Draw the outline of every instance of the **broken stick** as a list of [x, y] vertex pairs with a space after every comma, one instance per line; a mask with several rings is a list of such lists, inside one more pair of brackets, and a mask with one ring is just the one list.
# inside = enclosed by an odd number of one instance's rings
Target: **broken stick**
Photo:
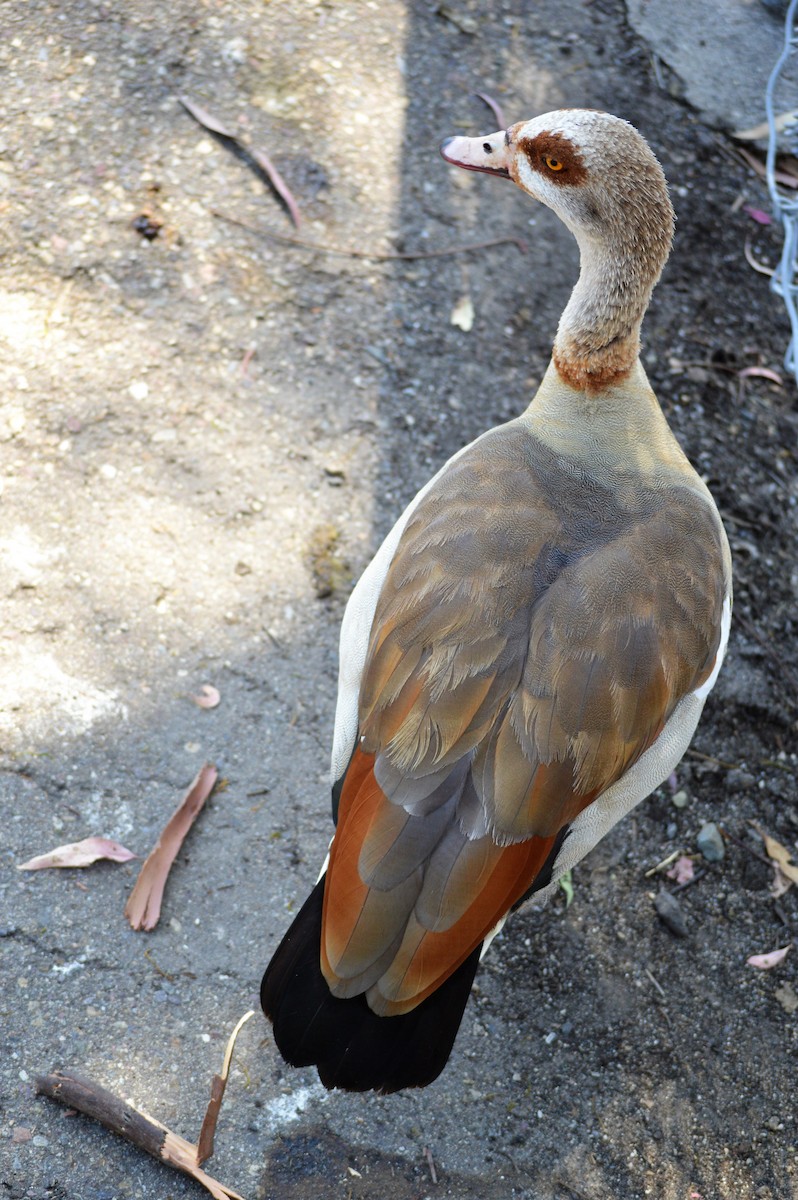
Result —
[[174, 1133], [152, 1117], [124, 1101], [93, 1081], [67, 1071], [57, 1071], [35, 1078], [36, 1089], [39, 1093], [90, 1116], [111, 1130], [166, 1164], [194, 1178], [217, 1200], [244, 1200], [240, 1195], [203, 1171], [197, 1160], [197, 1146]]

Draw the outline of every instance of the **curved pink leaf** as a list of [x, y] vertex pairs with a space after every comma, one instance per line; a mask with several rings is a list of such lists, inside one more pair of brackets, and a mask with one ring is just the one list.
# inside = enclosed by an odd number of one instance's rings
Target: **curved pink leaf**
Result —
[[38, 870], [52, 868], [85, 867], [100, 859], [105, 859], [117, 862], [125, 862], [136, 858], [136, 855], [114, 840], [102, 837], [89, 837], [78, 842], [62, 845], [47, 853], [33, 858], [17, 867], [21, 870]]

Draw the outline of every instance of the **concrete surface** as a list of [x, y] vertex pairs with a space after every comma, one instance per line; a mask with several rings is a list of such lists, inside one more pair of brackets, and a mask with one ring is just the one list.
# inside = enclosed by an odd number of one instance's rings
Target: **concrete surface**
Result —
[[[682, 95], [701, 112], [704, 121], [730, 131], [753, 129], [766, 120], [764, 101], [765, 86], [784, 45], [784, 17], [764, 6], [761, 0], [695, 0], [681, 4], [666, 0], [626, 0], [630, 25], [674, 75], [667, 80], [673, 95]], [[798, 55], [793, 55], [782, 73], [776, 95], [776, 113], [798, 108]]]
[[[199, 1189], [91, 1123], [34, 1097], [33, 1075], [58, 1065], [80, 1069], [193, 1138], [231, 1026], [254, 1001], [261, 969], [315, 878], [330, 832], [327, 766], [335, 692], [337, 628], [349, 588], [398, 511], [452, 451], [519, 409], [545, 368], [556, 323], [577, 271], [576, 249], [556, 220], [500, 181], [452, 173], [438, 159], [437, 142], [448, 133], [489, 131], [495, 122], [474, 91], [494, 94], [512, 120], [568, 103], [607, 108], [636, 122], [663, 161], [679, 215], [676, 249], [645, 326], [645, 362], [676, 432], [718, 495], [737, 556], [737, 617], [728, 664], [678, 781], [689, 800], [677, 809], [667, 790], [653, 797], [578, 869], [574, 904], [515, 922], [482, 968], [450, 1066], [429, 1090], [386, 1099], [325, 1094], [313, 1073], [285, 1069], [259, 1016], [242, 1033], [210, 1169], [250, 1200], [256, 1197], [527, 1197], [536, 1200], [742, 1200], [795, 1197], [793, 955], [774, 973], [745, 968], [745, 956], [789, 942], [797, 926], [793, 892], [774, 905], [752, 818], [790, 846], [795, 840], [796, 415], [794, 390], [736, 374], [747, 365], [777, 366], [787, 335], [778, 304], [742, 258], [747, 235], [763, 259], [778, 247], [773, 229], [753, 226], [741, 205], [764, 203], [761, 187], [686, 107], [658, 88], [647, 46], [628, 28], [622, 2], [331, 0], [30, 3], [0, 7], [4, 123], [0, 133], [0, 457], [2, 468], [0, 875], [0, 1178], [8, 1198], [193, 1197]], [[105, 833], [144, 856], [203, 760], [217, 761], [225, 782], [192, 831], [172, 873], [158, 930], [134, 935], [121, 916], [138, 864], [23, 875], [15, 865], [60, 843]], [[529, 244], [425, 261], [364, 260], [278, 244], [222, 221], [213, 210], [292, 236], [291, 226], [262, 179], [187, 116], [175, 97], [184, 92], [269, 152], [301, 203], [306, 240], [359, 249], [422, 251], [521, 232]], [[655, 917], [650, 867], [693, 842], [706, 819], [730, 831], [726, 857], [679, 897], [691, 936], [677, 943]], [[449, 323], [465, 293], [477, 314], [470, 334]], [[221, 705], [203, 712], [191, 700], [205, 682], [219, 688]], [[161, 226], [151, 242], [133, 228], [137, 217]]]

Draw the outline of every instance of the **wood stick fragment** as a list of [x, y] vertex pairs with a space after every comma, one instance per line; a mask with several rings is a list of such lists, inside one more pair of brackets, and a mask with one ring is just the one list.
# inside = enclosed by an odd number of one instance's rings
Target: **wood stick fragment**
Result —
[[217, 1200], [244, 1200], [240, 1195], [202, 1170], [197, 1160], [197, 1147], [187, 1141], [147, 1114], [134, 1107], [93, 1081], [70, 1072], [56, 1071], [49, 1074], [35, 1077], [36, 1092], [89, 1116], [160, 1161], [194, 1178]]
[[236, 1040], [241, 1029], [254, 1014], [254, 1010], [249, 1010], [238, 1022], [228, 1040], [221, 1073], [213, 1076], [211, 1087], [211, 1095], [202, 1124], [197, 1144], [197, 1160], [200, 1165], [213, 1155], [215, 1131], [221, 1106], [225, 1091]]
[[169, 872], [186, 836], [216, 783], [218, 773], [216, 767], [206, 763], [193, 781], [178, 807], [161, 834], [156, 845], [145, 861], [123, 912], [134, 930], [152, 930], [159, 920], [162, 899]]

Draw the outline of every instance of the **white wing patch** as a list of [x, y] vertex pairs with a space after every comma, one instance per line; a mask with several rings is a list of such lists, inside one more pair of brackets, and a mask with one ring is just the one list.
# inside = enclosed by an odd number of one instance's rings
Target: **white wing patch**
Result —
[[714, 686], [719, 674], [728, 644], [731, 621], [731, 598], [727, 596], [724, 602], [721, 621], [721, 636], [716, 658], [712, 673], [702, 686], [696, 690], [695, 695], [700, 699], [705, 700]]

